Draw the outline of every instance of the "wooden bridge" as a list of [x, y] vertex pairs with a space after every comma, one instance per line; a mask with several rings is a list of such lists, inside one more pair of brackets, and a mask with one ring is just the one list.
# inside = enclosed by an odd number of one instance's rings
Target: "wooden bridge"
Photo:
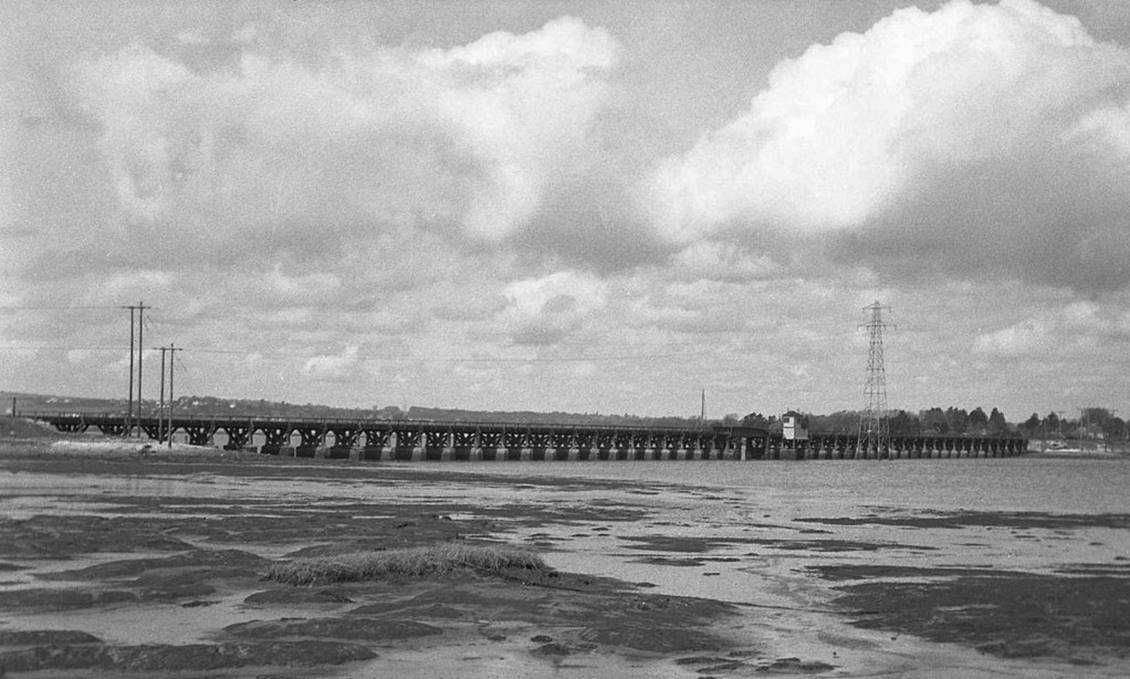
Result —
[[[720, 460], [791, 459], [960, 458], [1016, 456], [1027, 452], [1027, 440], [1015, 437], [932, 436], [892, 436], [884, 449], [858, 450], [855, 434], [810, 434], [807, 440], [789, 440], [761, 428], [712, 424], [699, 427], [667, 427], [382, 420], [277, 418], [253, 416], [173, 417], [170, 428], [175, 437], [195, 445], [220, 447], [231, 450], [256, 450], [262, 454], [368, 460], [652, 460], [705, 459]], [[20, 413], [51, 424], [60, 431], [79, 433], [95, 428], [107, 435], [143, 434], [154, 440], [168, 440], [170, 423], [155, 416], [135, 418], [130, 426], [121, 414], [70, 413]]]

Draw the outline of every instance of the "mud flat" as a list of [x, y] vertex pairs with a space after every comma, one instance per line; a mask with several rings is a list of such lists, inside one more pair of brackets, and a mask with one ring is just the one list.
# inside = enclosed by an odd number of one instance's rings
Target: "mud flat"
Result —
[[[549, 569], [458, 570], [443, 574], [297, 587], [263, 578], [272, 562], [451, 542], [498, 545], [496, 517], [532, 526], [545, 523], [545, 509], [534, 504], [485, 506], [467, 502], [341, 501], [281, 496], [230, 498], [222, 492], [203, 497], [134, 494], [136, 479], [182, 477], [205, 489], [217, 478], [247, 484], [310, 475], [329, 481], [358, 475], [346, 468], [297, 468], [252, 455], [181, 449], [170, 453], [112, 441], [48, 446], [6, 445], [0, 468], [9, 471], [0, 524], [0, 607], [8, 619], [0, 625], [0, 667], [9, 674], [84, 676], [95, 669], [102, 676], [379, 676], [394, 667], [400, 676], [472, 675], [511, 666], [519, 675], [568, 668], [647, 674], [670, 657], [689, 668], [724, 663], [733, 667], [762, 659], [726, 629], [739, 610], [734, 605], [710, 599], [652, 594], [647, 586]], [[581, 508], [552, 518], [569, 522], [589, 520], [595, 510]], [[77, 492], [75, 482], [91, 483], [92, 493]], [[413, 474], [400, 472], [396, 481], [410, 484]], [[688, 653], [711, 654], [688, 660]]]
[[[685, 481], [701, 467], [688, 463], [395, 465], [321, 460], [296, 461], [182, 446], [171, 451], [111, 440], [74, 442], [30, 437], [0, 441], [0, 666], [14, 676], [314, 677], [553, 676], [581, 677], [832, 676], [1123, 676], [1130, 672], [1130, 516], [1118, 512], [968, 511], [876, 505], [863, 512], [831, 513], [839, 501], [755, 493], [742, 484]], [[548, 567], [458, 568], [444, 572], [291, 585], [265, 577], [280, 563], [448, 543], [516, 548], [541, 556]], [[794, 468], [760, 463], [771, 474], [794, 474]], [[765, 488], [800, 483], [783, 475]]]

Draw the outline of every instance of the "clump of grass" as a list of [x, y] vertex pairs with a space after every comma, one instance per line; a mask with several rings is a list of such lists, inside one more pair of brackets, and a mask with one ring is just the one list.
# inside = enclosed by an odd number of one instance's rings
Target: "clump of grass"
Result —
[[512, 547], [448, 542], [427, 546], [300, 559], [272, 564], [265, 575], [267, 579], [293, 585], [311, 585], [378, 580], [397, 576], [416, 577], [426, 575], [447, 573], [461, 569], [472, 569], [482, 572], [497, 574], [510, 569], [529, 569], [546, 572], [551, 570], [539, 556], [530, 552]]

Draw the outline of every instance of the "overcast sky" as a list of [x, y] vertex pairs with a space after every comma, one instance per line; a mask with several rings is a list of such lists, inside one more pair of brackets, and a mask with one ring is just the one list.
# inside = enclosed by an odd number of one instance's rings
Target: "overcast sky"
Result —
[[[130, 313], [113, 307], [145, 301], [145, 346], [184, 346], [177, 393], [364, 406], [385, 405], [695, 415], [705, 388], [709, 415], [863, 409], [867, 358], [864, 306], [878, 301], [891, 307], [884, 345], [891, 407], [1000, 407], [1011, 420], [1094, 405], [1130, 410], [1130, 2], [1007, 0], [998, 4], [870, 0], [690, 2], [57, 2], [0, 4], [0, 390], [125, 397]], [[146, 397], [157, 396], [158, 353], [146, 350]]]

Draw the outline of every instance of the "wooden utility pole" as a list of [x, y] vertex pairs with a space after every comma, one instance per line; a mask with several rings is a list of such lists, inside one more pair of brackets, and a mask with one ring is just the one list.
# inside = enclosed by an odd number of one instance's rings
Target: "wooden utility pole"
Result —
[[[161, 360], [160, 401], [158, 421], [158, 442], [167, 441], [168, 446], [172, 447], [174, 390], [175, 352], [184, 350], [171, 343], [168, 347], [153, 347], [161, 352]], [[166, 356], [168, 356], [168, 399], [165, 398]]]
[[168, 348], [169, 356], [169, 388], [168, 411], [168, 428], [167, 432], [168, 448], [172, 448], [173, 423], [174, 393], [175, 355], [176, 351], [184, 351], [177, 348], [171, 342]]
[[164, 442], [165, 392], [165, 385], [166, 347], [154, 347], [161, 352], [161, 363], [160, 392], [158, 410], [158, 443]]
[[142, 365], [144, 310], [148, 308], [140, 300], [137, 305], [130, 305], [119, 307], [130, 311], [130, 348], [129, 371], [129, 392], [126, 418], [125, 423], [125, 436], [131, 436], [134, 423], [134, 392], [135, 320], [135, 310], [138, 329], [137, 336], [137, 392], [138, 415], [140, 419], [141, 409], [142, 377]]
[[[140, 420], [142, 413], [142, 389], [143, 343], [144, 315], [144, 310], [147, 309], [139, 299], [138, 310], [139, 319], [138, 324], [138, 388], [137, 397], [138, 419]], [[139, 426], [138, 436], [140, 439], [141, 433]]]
[[130, 342], [129, 365], [129, 378], [127, 414], [125, 420], [125, 427], [124, 436], [128, 437], [132, 430], [133, 408], [134, 380], [134, 339], [135, 317], [135, 308], [132, 306], [122, 308], [128, 308], [130, 312]]

